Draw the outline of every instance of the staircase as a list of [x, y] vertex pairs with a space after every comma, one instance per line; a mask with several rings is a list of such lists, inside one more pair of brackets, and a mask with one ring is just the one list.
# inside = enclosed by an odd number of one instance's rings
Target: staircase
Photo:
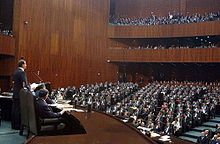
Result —
[[196, 143], [198, 137], [201, 136], [201, 132], [205, 129], [209, 129], [213, 131], [217, 130], [216, 129], [216, 124], [220, 124], [220, 115], [217, 116], [213, 119], [211, 119], [207, 122], [204, 123], [200, 126], [196, 127], [189, 131], [184, 133], [180, 136], [178, 137], [181, 139], [189, 141]]

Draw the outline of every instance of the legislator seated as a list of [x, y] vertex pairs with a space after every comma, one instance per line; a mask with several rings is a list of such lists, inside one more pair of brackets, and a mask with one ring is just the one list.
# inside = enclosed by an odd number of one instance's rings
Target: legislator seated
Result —
[[57, 123], [57, 127], [54, 130], [54, 134], [66, 134], [81, 133], [85, 133], [85, 131], [83, 127], [77, 119], [73, 116], [65, 112], [65, 110], [58, 110], [60, 109], [50, 107], [46, 102], [46, 100], [48, 97], [49, 92], [45, 89], [40, 89], [38, 94], [38, 98], [36, 101], [37, 114], [38, 113], [40, 119], [55, 119], [55, 121], [53, 122]]

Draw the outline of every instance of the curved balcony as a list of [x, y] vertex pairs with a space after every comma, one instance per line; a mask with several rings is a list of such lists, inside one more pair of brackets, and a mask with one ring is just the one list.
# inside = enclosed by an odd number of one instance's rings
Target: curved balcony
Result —
[[162, 49], [154, 50], [137, 50], [117, 49], [113, 49], [109, 50], [107, 61], [110, 62], [208, 62], [219, 62], [220, 60], [220, 48], [202, 48], [196, 49], [190, 48], [188, 49], [170, 49], [160, 50]]
[[156, 38], [175, 37], [182, 37], [195, 36], [214, 35], [219, 35], [220, 33], [220, 21], [213, 21], [209, 22], [194, 23], [186, 24], [181, 24], [165, 25], [145, 26], [123, 26], [109, 25], [108, 34], [108, 38]]

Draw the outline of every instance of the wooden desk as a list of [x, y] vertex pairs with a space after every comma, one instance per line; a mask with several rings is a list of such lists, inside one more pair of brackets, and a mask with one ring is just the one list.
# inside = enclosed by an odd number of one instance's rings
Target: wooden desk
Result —
[[79, 120], [86, 130], [87, 134], [77, 135], [73, 135], [51, 136], [37, 136], [27, 141], [28, 144], [153, 144], [156, 142], [152, 141], [149, 137], [143, 135], [138, 131], [131, 127], [118, 120], [113, 117], [106, 114], [97, 112], [87, 113], [83, 112], [83, 113], [72, 112], [73, 115]]
[[0, 95], [0, 99], [7, 99], [11, 100], [12, 98], [12, 96], [8, 96]]
[[11, 115], [12, 101], [12, 96], [6, 96], [0, 95], [0, 102], [1, 114], [2, 120], [7, 120], [7, 121], [11, 120]]

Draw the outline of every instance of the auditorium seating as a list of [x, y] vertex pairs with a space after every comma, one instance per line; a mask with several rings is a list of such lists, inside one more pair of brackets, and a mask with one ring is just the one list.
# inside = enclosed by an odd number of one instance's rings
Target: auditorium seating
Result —
[[212, 82], [208, 83], [207, 82], [169, 81], [154, 81], [141, 88], [136, 87], [135, 84], [129, 83], [116, 83], [112, 84], [107, 88], [95, 93], [89, 93], [86, 97], [83, 91], [87, 91], [87, 87], [91, 91], [93, 91], [91, 87], [88, 86], [79, 88], [79, 92], [74, 95], [79, 98], [79, 102], [77, 104], [82, 106], [86, 106], [88, 101], [87, 98], [92, 96], [93, 102], [93, 109], [105, 112], [105, 113], [110, 114], [125, 121], [129, 121], [134, 127], [145, 127], [159, 133], [163, 134], [176, 135], [180, 135], [185, 132], [190, 130], [195, 127], [200, 125], [212, 118], [215, 117], [215, 111], [216, 107], [219, 103], [218, 93], [220, 93], [219, 88], [220, 83], [216, 82]]
[[212, 12], [204, 15], [196, 13], [191, 15], [184, 15], [177, 13], [179, 14], [173, 14], [169, 13], [167, 16], [163, 16], [159, 17], [153, 14], [153, 12], [152, 11], [151, 16], [147, 17], [134, 17], [136, 18], [129, 17], [125, 17], [117, 16], [119, 17], [114, 16], [110, 16], [109, 21], [110, 24], [125, 26], [128, 25], [133, 26], [131, 25], [138, 26], [147, 25], [145, 26], [153, 25], [159, 25], [178, 24], [183, 24], [194, 23], [210, 21], [220, 20], [220, 12]]
[[[142, 50], [155, 49], [153, 50], [162, 49], [197, 49], [214, 48], [218, 48], [219, 46], [219, 41], [220, 37], [218, 36], [197, 36], [193, 37], [189, 37], [173, 38], [168, 38], [146, 39], [148, 38], [139, 40], [137, 39], [132, 39], [136, 41], [135, 45], [132, 45], [132, 44], [125, 47], [119, 46], [114, 48], [120, 49], [137, 50]], [[157, 43], [154, 42], [157, 41]]]

